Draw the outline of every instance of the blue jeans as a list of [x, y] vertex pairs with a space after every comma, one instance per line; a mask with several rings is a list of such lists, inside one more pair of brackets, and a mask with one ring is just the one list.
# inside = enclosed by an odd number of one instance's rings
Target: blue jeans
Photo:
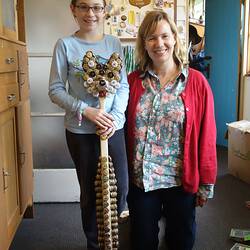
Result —
[[191, 250], [194, 244], [196, 227], [195, 216], [195, 199], [196, 195], [184, 192], [182, 187], [176, 187], [146, 192], [133, 184], [129, 186], [128, 203], [130, 213], [131, 229], [131, 234], [132, 250], [157, 250], [159, 241], [158, 238], [159, 229], [158, 222], [162, 215], [166, 217], [165, 239], [168, 250]]
[[[83, 229], [87, 239], [87, 245], [88, 249], [99, 249], [97, 241], [97, 232], [95, 202], [96, 198], [94, 188], [94, 184], [98, 163], [98, 159], [100, 155], [99, 136], [92, 134], [78, 134], [72, 133], [66, 130], [66, 139], [70, 153], [75, 165], [79, 184], [80, 186], [80, 201], [82, 216], [82, 221]], [[128, 176], [127, 161], [125, 145], [124, 132], [122, 128], [114, 133], [114, 135], [108, 140], [109, 148], [109, 155], [111, 156], [115, 171], [117, 182], [117, 195], [118, 215], [125, 209], [128, 190]]]

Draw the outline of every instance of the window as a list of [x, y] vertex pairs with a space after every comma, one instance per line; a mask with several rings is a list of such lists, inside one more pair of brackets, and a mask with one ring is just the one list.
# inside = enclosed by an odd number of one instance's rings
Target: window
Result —
[[247, 41], [247, 49], [246, 53], [247, 61], [247, 74], [250, 75], [250, 5], [248, 0], [248, 13], [247, 18], [248, 26]]
[[243, 61], [242, 70], [243, 76], [247, 74], [248, 75], [250, 75], [250, 0], [245, 0], [243, 4], [244, 11], [243, 16], [244, 16], [243, 33], [243, 44], [244, 42], [243, 49]]

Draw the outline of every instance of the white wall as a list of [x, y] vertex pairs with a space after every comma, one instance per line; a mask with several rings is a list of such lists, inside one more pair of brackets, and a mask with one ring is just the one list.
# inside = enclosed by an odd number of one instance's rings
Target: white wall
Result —
[[[31, 87], [31, 110], [33, 113], [32, 121], [33, 131], [34, 167], [39, 169], [35, 171], [35, 201], [75, 201], [79, 192], [76, 177], [73, 170], [61, 169], [62, 165], [72, 165], [67, 149], [65, 140], [62, 117], [53, 117], [53, 115], [64, 112], [51, 103], [47, 95], [49, 71], [54, 45], [58, 38], [69, 35], [78, 28], [72, 16], [69, 6], [71, 0], [24, 0], [25, 6], [26, 36], [29, 58], [30, 85]], [[248, 77], [245, 82], [244, 91], [244, 119], [250, 120], [250, 78]], [[178, 0], [178, 22], [185, 22], [185, 16], [184, 7], [187, 1], [185, 0]], [[52, 114], [52, 116], [47, 117], [36, 115], [40, 113], [43, 114]], [[49, 164], [54, 169], [47, 170]]]
[[29, 53], [52, 53], [54, 45], [57, 39], [64, 36], [68, 35], [74, 32], [78, 28], [72, 16], [69, 6], [71, 0], [41, 0], [43, 1], [35, 0], [24, 0], [25, 6], [26, 37], [27, 38], [28, 50]]
[[26, 37], [29, 59], [29, 73], [31, 92], [32, 131], [33, 133], [33, 150], [34, 168], [38, 169], [57, 168], [72, 168], [73, 164], [69, 155], [66, 144], [63, 125], [63, 111], [49, 100], [48, 93], [48, 86], [51, 60], [54, 46], [58, 38], [74, 33], [77, 27], [69, 6], [71, 0], [45, 0], [41, 1], [35, 0], [25, 0], [25, 13]]
[[32, 128], [33, 140], [34, 180], [34, 202], [52, 202], [56, 201], [67, 202], [75, 201], [79, 200], [79, 188], [73, 164], [67, 149], [64, 131], [62, 115], [63, 111], [51, 102], [48, 97], [48, 88], [49, 74], [52, 54], [54, 46], [58, 38], [66, 36], [73, 33], [77, 30], [77, 26], [72, 16], [69, 6], [70, 0], [24, 0], [25, 8], [26, 37], [29, 59], [29, 73], [31, 92]]

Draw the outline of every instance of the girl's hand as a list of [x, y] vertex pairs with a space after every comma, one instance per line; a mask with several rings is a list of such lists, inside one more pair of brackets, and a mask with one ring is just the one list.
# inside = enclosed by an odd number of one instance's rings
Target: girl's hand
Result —
[[113, 124], [114, 119], [113, 119], [112, 115], [111, 115], [100, 109], [91, 107], [87, 107], [84, 111], [84, 113], [83, 113], [85, 117], [97, 125], [99, 128], [104, 129], [110, 128], [114, 127], [114, 122]]
[[96, 134], [97, 134], [102, 137], [106, 139], [108, 139], [115, 133], [115, 129], [116, 130], [114, 126], [110, 128], [103, 129], [99, 127], [97, 127], [97, 129]]

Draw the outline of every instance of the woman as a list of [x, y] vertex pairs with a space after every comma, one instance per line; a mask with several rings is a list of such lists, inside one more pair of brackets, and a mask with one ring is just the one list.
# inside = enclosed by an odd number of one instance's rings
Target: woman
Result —
[[[83, 80], [79, 75], [79, 70], [82, 70], [81, 62], [86, 52], [90, 50], [97, 56], [100, 63], [105, 63], [110, 57], [113, 52], [118, 52], [122, 57], [122, 49], [119, 40], [112, 36], [103, 34], [103, 26], [106, 4], [104, 0], [72, 0], [70, 5], [72, 13], [79, 26], [79, 30], [73, 34], [67, 37], [58, 40], [55, 46], [51, 68], [49, 90], [49, 96], [52, 101], [59, 106], [64, 109], [66, 113], [65, 117], [66, 139], [70, 153], [75, 165], [80, 186], [80, 202], [82, 214], [82, 221], [83, 229], [87, 238], [87, 249], [99, 249], [97, 242], [97, 232], [95, 208], [95, 200], [94, 183], [98, 161], [99, 153], [99, 136], [96, 135], [96, 126], [99, 133], [109, 137], [109, 152], [113, 162], [117, 179], [118, 197], [118, 213], [122, 212], [126, 205], [126, 199], [128, 187], [127, 160], [124, 139], [123, 127], [125, 119], [124, 112], [126, 109], [129, 91], [125, 69], [122, 70], [121, 76], [120, 86], [115, 95], [111, 95], [106, 98], [106, 103], [105, 110], [98, 109], [98, 98], [87, 92], [83, 84]], [[68, 82], [68, 91], [65, 83]]]
[[207, 81], [201, 73], [183, 65], [183, 54], [176, 26], [164, 11], [151, 11], [145, 17], [139, 29], [136, 45], [136, 59], [139, 69], [129, 75], [130, 94], [127, 112], [127, 150], [128, 154], [130, 186], [128, 200], [131, 223], [132, 246], [134, 250], [158, 250], [158, 234], [159, 230], [158, 223], [162, 215], [166, 218], [165, 240], [169, 250], [192, 250], [195, 238], [195, 207], [204, 205], [213, 195], [213, 190], [216, 177], [217, 162], [216, 157], [216, 132], [212, 92]]

